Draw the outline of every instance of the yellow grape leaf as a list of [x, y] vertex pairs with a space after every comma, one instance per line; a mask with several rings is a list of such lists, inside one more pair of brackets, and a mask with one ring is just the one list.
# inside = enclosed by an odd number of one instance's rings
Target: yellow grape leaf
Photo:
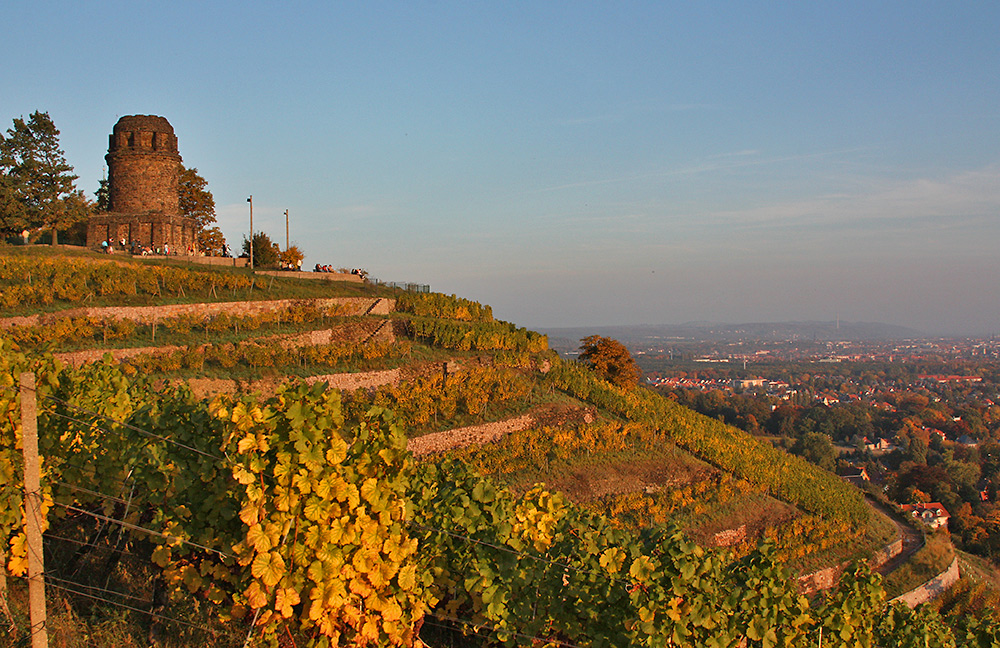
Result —
[[297, 591], [292, 588], [281, 588], [277, 590], [276, 601], [276, 607], [283, 617], [287, 618], [291, 617], [293, 612], [292, 607], [300, 602], [300, 597]]
[[360, 492], [362, 498], [373, 505], [378, 499], [378, 484], [377, 480], [373, 478], [366, 479], [361, 487]]
[[249, 485], [255, 482], [255, 476], [250, 472], [241, 466], [235, 466], [233, 470], [234, 478], [242, 485]]
[[237, 451], [241, 454], [245, 454], [255, 450], [257, 450], [257, 440], [253, 434], [248, 434], [238, 441]]
[[251, 608], [258, 609], [265, 606], [268, 598], [266, 593], [257, 581], [253, 581], [245, 592]]
[[362, 549], [355, 552], [352, 560], [352, 564], [359, 573], [365, 574], [373, 570], [375, 561], [377, 560], [377, 556], [371, 551], [366, 549]]
[[388, 580], [384, 577], [384, 573], [382, 569], [380, 569], [378, 565], [372, 565], [372, 568], [367, 573], [368, 578], [372, 586], [373, 586], [377, 589], [381, 589], [387, 584]]
[[215, 584], [212, 584], [209, 589], [207, 594], [207, 598], [211, 601], [216, 604], [221, 604], [225, 600], [226, 596], [225, 592]]
[[325, 500], [329, 498], [331, 490], [331, 481], [327, 478], [318, 481], [313, 484], [313, 493], [320, 498]]
[[23, 532], [19, 532], [11, 542], [11, 557], [8, 564], [10, 572], [15, 576], [24, 576], [27, 570], [26, 537]]
[[414, 588], [416, 579], [416, 566], [411, 564], [404, 567], [400, 570], [397, 576], [397, 581], [401, 589], [408, 591], [412, 590]]
[[261, 553], [255, 557], [251, 566], [251, 572], [254, 577], [262, 580], [266, 586], [272, 587], [278, 583], [286, 570], [284, 560], [277, 552]]
[[273, 540], [262, 525], [257, 524], [249, 528], [247, 532], [247, 542], [259, 553], [264, 553], [269, 551], [274, 545]]
[[351, 592], [363, 598], [367, 597], [375, 591], [364, 579], [356, 578], [350, 581], [349, 588]]
[[165, 545], [158, 545], [154, 550], [152, 554], [152, 559], [155, 564], [164, 569], [170, 561], [171, 557], [171, 550], [169, 546]]
[[374, 615], [370, 615], [365, 621], [360, 633], [362, 638], [368, 641], [373, 642], [377, 641], [379, 637], [379, 619]]
[[651, 560], [646, 556], [639, 556], [632, 564], [629, 571], [630, 576], [641, 583], [646, 582], [650, 577], [654, 569], [654, 566]]
[[275, 494], [273, 500], [275, 508], [279, 511], [286, 512], [293, 508], [296, 503], [298, 498], [293, 492], [291, 488], [283, 487], [278, 486], [275, 490]]
[[360, 502], [360, 498], [358, 488], [353, 484], [347, 483], [344, 489], [340, 490], [337, 495], [337, 499], [340, 501], [347, 501], [348, 504], [352, 509], [357, 507]]
[[327, 583], [323, 598], [327, 606], [334, 608], [338, 608], [342, 606], [348, 595], [344, 579], [336, 579]]
[[326, 509], [326, 503], [316, 497], [310, 496], [307, 500], [304, 509], [305, 516], [309, 521], [317, 522], [325, 517]]
[[[323, 613], [319, 618], [318, 625], [320, 632], [324, 635], [332, 638], [336, 636], [339, 640], [339, 633], [336, 628], [338, 620], [335, 615]], [[336, 643], [331, 643], [332, 646], [336, 646]]]
[[612, 574], [619, 572], [625, 557], [624, 551], [616, 547], [612, 547], [603, 552], [600, 557], [599, 562], [602, 567]]
[[321, 619], [327, 614], [322, 599], [312, 596], [312, 603], [309, 609], [309, 618], [313, 621], [319, 621], [322, 623]]
[[398, 602], [390, 598], [382, 610], [382, 615], [384, 620], [388, 622], [393, 622], [399, 620], [402, 615], [402, 609]]
[[230, 419], [231, 422], [236, 424], [239, 429], [245, 431], [250, 429], [253, 425], [253, 419], [248, 414], [247, 408], [245, 403], [239, 402], [233, 409]]
[[398, 565], [392, 563], [380, 562], [379, 565], [379, 571], [384, 582], [389, 582], [394, 577], [398, 570]]
[[182, 569], [183, 577], [183, 581], [189, 592], [194, 593], [201, 587], [203, 580], [195, 567], [187, 565]]
[[334, 465], [342, 463], [346, 458], [349, 445], [339, 436], [335, 436], [330, 442], [330, 448], [325, 452], [327, 462]]
[[309, 494], [313, 488], [313, 480], [311, 474], [304, 469], [300, 469], [293, 479], [292, 484], [303, 494]]
[[260, 519], [260, 508], [255, 504], [249, 503], [242, 508], [239, 515], [240, 519], [247, 525], [250, 526], [256, 525]]
[[323, 568], [323, 564], [320, 560], [315, 560], [310, 565], [307, 572], [310, 579], [311, 580], [316, 583], [322, 583], [325, 576], [325, 572]]

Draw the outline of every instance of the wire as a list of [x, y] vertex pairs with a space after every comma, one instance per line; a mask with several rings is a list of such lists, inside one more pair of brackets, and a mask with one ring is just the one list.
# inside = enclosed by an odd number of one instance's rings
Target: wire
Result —
[[85, 584], [60, 578], [47, 571], [44, 574], [46, 585], [52, 580], [87, 589], [137, 601], [146, 604], [152, 604], [153, 601], [128, 594]]
[[50, 483], [63, 486], [71, 490], [95, 496], [107, 500], [123, 504], [127, 506], [131, 503], [130, 502], [118, 497], [109, 495], [60, 481], [52, 480]]
[[45, 540], [56, 540], [66, 542], [84, 547], [89, 547], [93, 549], [109, 551], [121, 554], [141, 561], [148, 562], [148, 559], [129, 551], [109, 546], [103, 546], [92, 543], [56, 535], [46, 532], [43, 538]]
[[[472, 622], [472, 621], [440, 614], [430, 611], [428, 615], [440, 620], [463, 624], [472, 628], [477, 632], [484, 629], [500, 633], [506, 633], [518, 637], [535, 641], [542, 642], [546, 645], [552, 645], [563, 646], [567, 648], [582, 648], [578, 645], [542, 637], [521, 633], [511, 630], [499, 628], [485, 624]], [[437, 627], [448, 629], [450, 627], [440, 624], [429, 623]]]
[[[229, 462], [228, 458], [203, 451], [199, 449], [154, 433], [136, 426], [110, 417], [84, 407], [72, 404], [55, 396], [47, 395], [41, 395], [43, 399], [54, 401], [70, 408], [108, 421], [139, 433], [149, 438], [162, 441], [219, 461]], [[56, 415], [87, 425], [93, 424], [48, 410], [46, 410]], [[109, 430], [98, 428], [105, 432]]]
[[[231, 463], [228, 457], [213, 454], [149, 431], [129, 423], [117, 420], [111, 417], [78, 405], [73, 404], [52, 395], [39, 394], [37, 389], [26, 388], [33, 391], [43, 399], [59, 403], [67, 407], [107, 421], [134, 431], [149, 438], [165, 442], [204, 456], [220, 461]], [[90, 421], [84, 421], [55, 411], [51, 409], [45, 409], [49, 414], [89, 426], [94, 424]], [[19, 390], [12, 387], [3, 386], [7, 391], [17, 394]], [[97, 429], [106, 432], [111, 432], [103, 427]]]
[[609, 580], [630, 587], [631, 582], [614, 577], [602, 571], [587, 569], [533, 555], [517, 551], [508, 547], [487, 542], [452, 532], [434, 528], [411, 521], [408, 525], [430, 531], [440, 533], [475, 544], [479, 544], [520, 557], [534, 560], [581, 573], [600, 576]]
[[236, 557], [220, 550], [211, 548], [188, 540], [129, 523], [83, 509], [59, 502], [52, 502], [56, 505], [66, 509], [86, 515], [136, 531], [143, 532], [157, 537], [161, 537], [168, 540], [192, 546], [202, 550], [228, 558], [236, 558]]
[[80, 596], [109, 604], [118, 607], [150, 616], [150, 617], [187, 626], [205, 631], [215, 636], [219, 634], [217, 631], [210, 628], [146, 610], [144, 610], [115, 601], [60, 585], [52, 584], [52, 588], [64, 591]]

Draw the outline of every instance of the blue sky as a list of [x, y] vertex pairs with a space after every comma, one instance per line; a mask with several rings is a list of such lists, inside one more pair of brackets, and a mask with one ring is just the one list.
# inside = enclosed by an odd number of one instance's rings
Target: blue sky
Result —
[[102, 174], [109, 133], [120, 115], [162, 114], [174, 127], [185, 164], [198, 168], [215, 196], [220, 227], [235, 246], [248, 229], [246, 196], [254, 194], [254, 226], [284, 243], [284, 210], [290, 212], [291, 238], [313, 263], [365, 268], [380, 279], [422, 283], [492, 305], [497, 316], [530, 327], [791, 320], [880, 321], [943, 334], [1000, 334], [1000, 5], [994, 2], [622, 3], [501, 2], [353, 3], [305, 2], [12, 2], [4, 3], [0, 124], [38, 109], [51, 113], [80, 187], [92, 195]]

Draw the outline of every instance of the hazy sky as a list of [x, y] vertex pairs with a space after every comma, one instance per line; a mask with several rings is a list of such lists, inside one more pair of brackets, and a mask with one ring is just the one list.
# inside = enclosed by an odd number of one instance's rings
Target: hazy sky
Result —
[[379, 279], [419, 283], [490, 304], [497, 316], [528, 327], [787, 320], [877, 321], [912, 326], [930, 333], [994, 334], [1000, 327], [1000, 3], [990, 2], [469, 2], [62, 2], [6, 0], [2, 10], [0, 125], [36, 110], [49, 111], [82, 189], [92, 195], [104, 170], [109, 134], [120, 115], [157, 113], [173, 124], [185, 164], [200, 169], [216, 199], [220, 227], [235, 248], [248, 228], [247, 195], [254, 194], [254, 225], [284, 245], [284, 209], [290, 212], [292, 241], [306, 252], [306, 263], [366, 268]]

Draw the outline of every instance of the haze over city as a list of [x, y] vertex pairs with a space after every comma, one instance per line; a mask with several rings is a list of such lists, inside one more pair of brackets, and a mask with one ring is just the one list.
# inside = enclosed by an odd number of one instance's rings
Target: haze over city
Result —
[[313, 263], [366, 268], [379, 279], [420, 283], [492, 305], [496, 316], [530, 328], [675, 323], [698, 320], [733, 322], [805, 320], [884, 322], [936, 334], [988, 335], [1000, 333], [1000, 130], [1000, 50], [996, 43], [1000, 6], [995, 3], [798, 3], [779, 6], [724, 3], [243, 3], [15, 2], [5, 3], [0, 113], [3, 127], [35, 110], [49, 111], [82, 190], [92, 197], [102, 177], [110, 130], [122, 114], [162, 114], [174, 126], [185, 165], [198, 168], [216, 199], [219, 224], [234, 249], [248, 232], [247, 196], [254, 195], [254, 226], [284, 246], [285, 209], [289, 210], [292, 239]]

